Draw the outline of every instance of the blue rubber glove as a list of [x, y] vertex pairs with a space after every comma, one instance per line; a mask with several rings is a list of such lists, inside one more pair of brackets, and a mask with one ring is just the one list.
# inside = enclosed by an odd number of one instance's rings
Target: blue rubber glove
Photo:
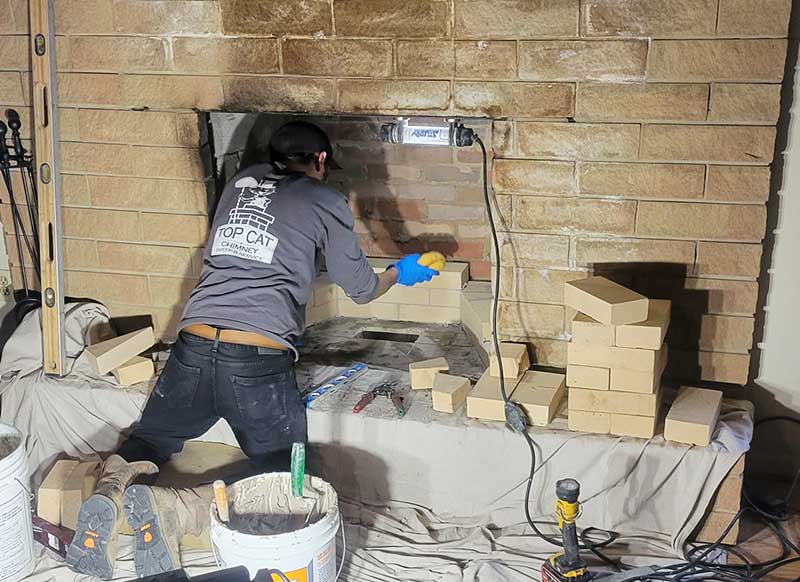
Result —
[[428, 267], [421, 265], [417, 262], [421, 255], [417, 253], [406, 256], [391, 266], [397, 269], [398, 273], [398, 283], [405, 286], [412, 286], [419, 283], [429, 281], [435, 276], [440, 273]]

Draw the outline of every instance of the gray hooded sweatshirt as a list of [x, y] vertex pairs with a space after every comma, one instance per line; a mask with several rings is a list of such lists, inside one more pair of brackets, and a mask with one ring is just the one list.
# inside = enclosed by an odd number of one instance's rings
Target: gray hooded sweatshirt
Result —
[[224, 188], [205, 249], [201, 276], [186, 305], [179, 330], [193, 324], [201, 323], [220, 328], [255, 332], [270, 338], [297, 352], [295, 345], [305, 329], [305, 307], [311, 297], [315, 279], [324, 262], [331, 279], [357, 303], [367, 303], [376, 295], [378, 279], [360, 246], [357, 235], [353, 232], [354, 220], [345, 195], [304, 174], [274, 175], [271, 164], [259, 164], [241, 171]]

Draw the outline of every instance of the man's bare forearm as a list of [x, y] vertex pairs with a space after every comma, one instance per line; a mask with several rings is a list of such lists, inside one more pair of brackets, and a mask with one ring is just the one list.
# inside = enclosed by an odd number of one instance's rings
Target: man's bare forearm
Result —
[[392, 287], [397, 283], [398, 277], [398, 272], [396, 268], [391, 267], [378, 275], [379, 281], [377, 291], [372, 300], [375, 300], [383, 295]]

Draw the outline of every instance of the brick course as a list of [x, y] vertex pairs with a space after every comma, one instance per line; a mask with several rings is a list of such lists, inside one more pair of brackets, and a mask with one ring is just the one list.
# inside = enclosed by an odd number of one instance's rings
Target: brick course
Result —
[[[211, 110], [493, 117], [492, 132], [483, 132], [494, 155], [490, 181], [499, 195], [502, 262], [513, 278], [506, 284], [505, 333], [524, 340], [556, 366], [566, 358], [558, 283], [601, 265], [619, 268], [638, 263], [670, 263], [686, 271], [685, 292], [706, 294], [703, 325], [683, 355], [705, 379], [746, 381], [750, 327], [755, 309], [760, 258], [786, 49], [790, 0], [408, 0], [308, 0], [302, 3], [238, 0], [144, 2], [133, 0], [59, 0], [56, 4], [66, 266], [71, 290], [96, 294], [121, 314], [151, 310], [164, 334], [177, 319], [184, 290], [197, 275], [199, 250], [205, 244], [208, 226], [196, 111]], [[348, 174], [335, 182], [353, 198], [358, 230], [369, 253], [391, 255], [434, 244], [472, 262], [474, 275], [487, 277], [491, 250], [483, 217], [478, 150], [426, 149], [424, 160], [414, 149], [380, 147], [374, 124], [344, 123], [330, 126]], [[0, 101], [30, 119], [26, 2], [5, 0], [0, 1]], [[104, 272], [130, 278], [130, 295], [116, 282], [103, 283]], [[2, 206], [7, 235], [13, 229]]]

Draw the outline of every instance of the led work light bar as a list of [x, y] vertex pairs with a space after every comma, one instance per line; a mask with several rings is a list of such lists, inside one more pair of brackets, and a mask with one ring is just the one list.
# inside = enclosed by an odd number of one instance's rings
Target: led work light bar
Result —
[[408, 118], [398, 118], [395, 122], [382, 125], [380, 131], [380, 140], [386, 143], [416, 145], [451, 146], [461, 147], [473, 145], [475, 136], [473, 130], [464, 126], [458, 119], [448, 119], [442, 124], [424, 125], [412, 124]]

